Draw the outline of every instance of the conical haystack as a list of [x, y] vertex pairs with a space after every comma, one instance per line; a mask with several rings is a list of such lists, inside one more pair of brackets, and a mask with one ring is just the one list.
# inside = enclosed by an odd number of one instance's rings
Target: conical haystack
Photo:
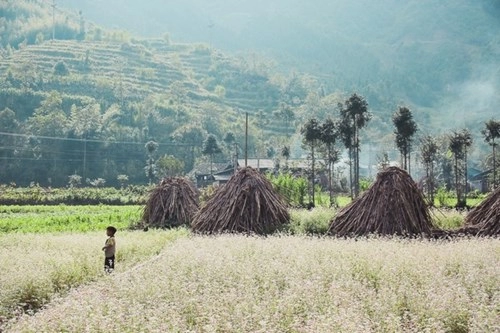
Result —
[[469, 212], [465, 220], [464, 231], [481, 236], [496, 236], [500, 235], [500, 186], [496, 190], [489, 194], [487, 198], [483, 200], [480, 204]]
[[217, 191], [197, 213], [192, 224], [192, 228], [195, 232], [206, 233], [221, 233], [225, 232], [240, 233], [268, 234], [273, 232], [289, 221], [290, 217], [286, 206], [269, 181], [260, 173], [250, 167], [239, 169], [229, 180], [228, 183], [221, 187]]
[[369, 234], [390, 235], [402, 235], [406, 236], [423, 234], [430, 235], [434, 228], [428, 207], [426, 205], [422, 194], [415, 183], [407, 172], [396, 167], [389, 167], [378, 174], [376, 180], [369, 189], [358, 198], [339, 212], [330, 225], [329, 234], [341, 236], [360, 236]]
[[164, 178], [152, 191], [144, 209], [142, 218], [143, 222], [147, 226], [162, 228], [167, 228], [190, 224], [199, 207], [198, 202], [198, 193], [191, 181], [185, 178], [178, 177], [176, 178]]

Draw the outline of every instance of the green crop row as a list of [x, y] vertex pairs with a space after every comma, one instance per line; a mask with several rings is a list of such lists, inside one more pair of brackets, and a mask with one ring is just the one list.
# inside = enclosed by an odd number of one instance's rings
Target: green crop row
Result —
[[[84, 232], [104, 230], [109, 224], [121, 229], [127, 229], [137, 225], [141, 218], [142, 206], [108, 206], [104, 205], [88, 206], [73, 206], [60, 205], [56, 206], [0, 206], [0, 233], [41, 233], [64, 232]], [[337, 212], [335, 208], [318, 207], [312, 210], [296, 209], [291, 210], [291, 221], [284, 231], [294, 234], [325, 234], [332, 220]], [[441, 229], [450, 230], [457, 229], [463, 225], [466, 213], [448, 209], [437, 209], [431, 209], [431, 214], [434, 224]]]
[[86, 232], [91, 231], [104, 230], [108, 225], [112, 225], [120, 229], [126, 229], [135, 224], [140, 220], [142, 211], [142, 206], [107, 206], [103, 205], [89, 206], [73, 206], [60, 205], [56, 206], [0, 206], [0, 233], [9, 233], [13, 232], [28, 233], [69, 232]]
[[0, 205], [57, 205], [61, 204], [76, 205], [96, 205], [100, 204], [115, 205], [133, 205], [145, 203], [146, 197], [149, 191], [149, 187], [145, 186], [131, 186], [121, 189], [111, 188], [113, 187], [101, 188], [88, 187], [80, 188], [46, 188], [38, 186], [33, 186], [25, 188], [21, 188], [4, 185], [0, 187]]

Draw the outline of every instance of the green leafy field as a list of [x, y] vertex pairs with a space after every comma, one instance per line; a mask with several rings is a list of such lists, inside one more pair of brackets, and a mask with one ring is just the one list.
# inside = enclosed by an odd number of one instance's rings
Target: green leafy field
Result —
[[73, 206], [60, 205], [56, 206], [0, 206], [0, 233], [9, 233], [13, 232], [32, 233], [63, 232], [83, 232], [103, 230], [109, 225], [113, 225], [119, 229], [126, 229], [140, 220], [142, 211], [142, 206], [107, 206], [103, 205], [91, 206]]

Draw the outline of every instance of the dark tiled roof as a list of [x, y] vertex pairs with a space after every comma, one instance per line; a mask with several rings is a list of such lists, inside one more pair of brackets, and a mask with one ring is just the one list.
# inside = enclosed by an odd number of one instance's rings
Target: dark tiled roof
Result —
[[[196, 165], [194, 169], [190, 172], [190, 174], [194, 174], [195, 176], [202, 175], [210, 175], [210, 163], [201, 163], [197, 165]], [[229, 167], [231, 167], [232, 166], [227, 163], [213, 163], [212, 166], [212, 170], [214, 174], [222, 171]]]

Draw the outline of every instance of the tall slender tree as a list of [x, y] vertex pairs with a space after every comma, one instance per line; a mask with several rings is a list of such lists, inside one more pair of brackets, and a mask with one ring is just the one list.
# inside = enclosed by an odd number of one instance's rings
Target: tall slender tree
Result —
[[498, 145], [495, 140], [500, 138], [500, 121], [496, 121], [491, 119], [485, 123], [485, 128], [481, 130], [485, 140], [492, 148], [493, 172], [493, 188], [496, 188], [497, 184], [496, 159], [496, 146]]
[[429, 200], [430, 205], [433, 206], [434, 204], [434, 189], [435, 185], [434, 166], [435, 162], [436, 164], [438, 150], [438, 146], [434, 137], [430, 135], [426, 135], [421, 140], [420, 151], [420, 155], [423, 163], [425, 167], [426, 175], [426, 184], [427, 196]]
[[346, 147], [350, 150], [351, 164], [351, 169], [354, 177], [353, 192], [355, 198], [359, 195], [359, 160], [360, 144], [359, 133], [361, 128], [365, 127], [371, 118], [371, 115], [368, 110], [368, 104], [364, 98], [354, 93], [349, 99], [345, 101], [344, 105], [340, 107], [341, 121], [340, 126], [341, 136]]
[[213, 172], [213, 162], [215, 154], [218, 154], [222, 152], [219, 146], [216, 136], [212, 134], [208, 134], [208, 135], [203, 143], [202, 154], [204, 155], [208, 155], [210, 158], [210, 173], [212, 176]]
[[471, 133], [466, 129], [459, 131], [453, 131], [449, 139], [449, 148], [454, 156], [455, 187], [457, 196], [457, 207], [466, 207], [467, 178], [467, 155], [468, 149], [472, 144], [472, 138]]
[[333, 202], [333, 187], [332, 183], [333, 173], [333, 169], [334, 163], [338, 162], [338, 152], [335, 148], [336, 141], [338, 136], [338, 127], [335, 121], [331, 118], [327, 118], [320, 128], [321, 134], [321, 142], [325, 145], [327, 166], [328, 166], [328, 174], [330, 206]]
[[410, 172], [410, 161], [411, 149], [413, 137], [417, 131], [417, 126], [413, 118], [412, 112], [406, 107], [399, 107], [397, 111], [393, 115], [392, 120], [395, 127], [394, 133], [396, 136], [396, 145], [400, 152], [402, 157], [403, 164], [403, 168], [409, 172]]
[[315, 152], [321, 139], [321, 127], [316, 118], [312, 118], [307, 121], [301, 129], [301, 133], [303, 136], [303, 141], [305, 145], [309, 148], [311, 159], [311, 176], [312, 198], [312, 205], [316, 204], [315, 203]]
[[154, 178], [156, 175], [156, 166], [154, 156], [157, 150], [158, 150], [159, 144], [153, 140], [149, 140], [145, 145], [146, 151], [148, 155], [145, 168], [144, 168], [149, 181], [150, 186], [153, 182]]
[[291, 153], [290, 148], [291, 147], [287, 145], [283, 145], [281, 149], [281, 155], [284, 159], [285, 157], [285, 167], [287, 170], [288, 166], [288, 162], [290, 158]]

